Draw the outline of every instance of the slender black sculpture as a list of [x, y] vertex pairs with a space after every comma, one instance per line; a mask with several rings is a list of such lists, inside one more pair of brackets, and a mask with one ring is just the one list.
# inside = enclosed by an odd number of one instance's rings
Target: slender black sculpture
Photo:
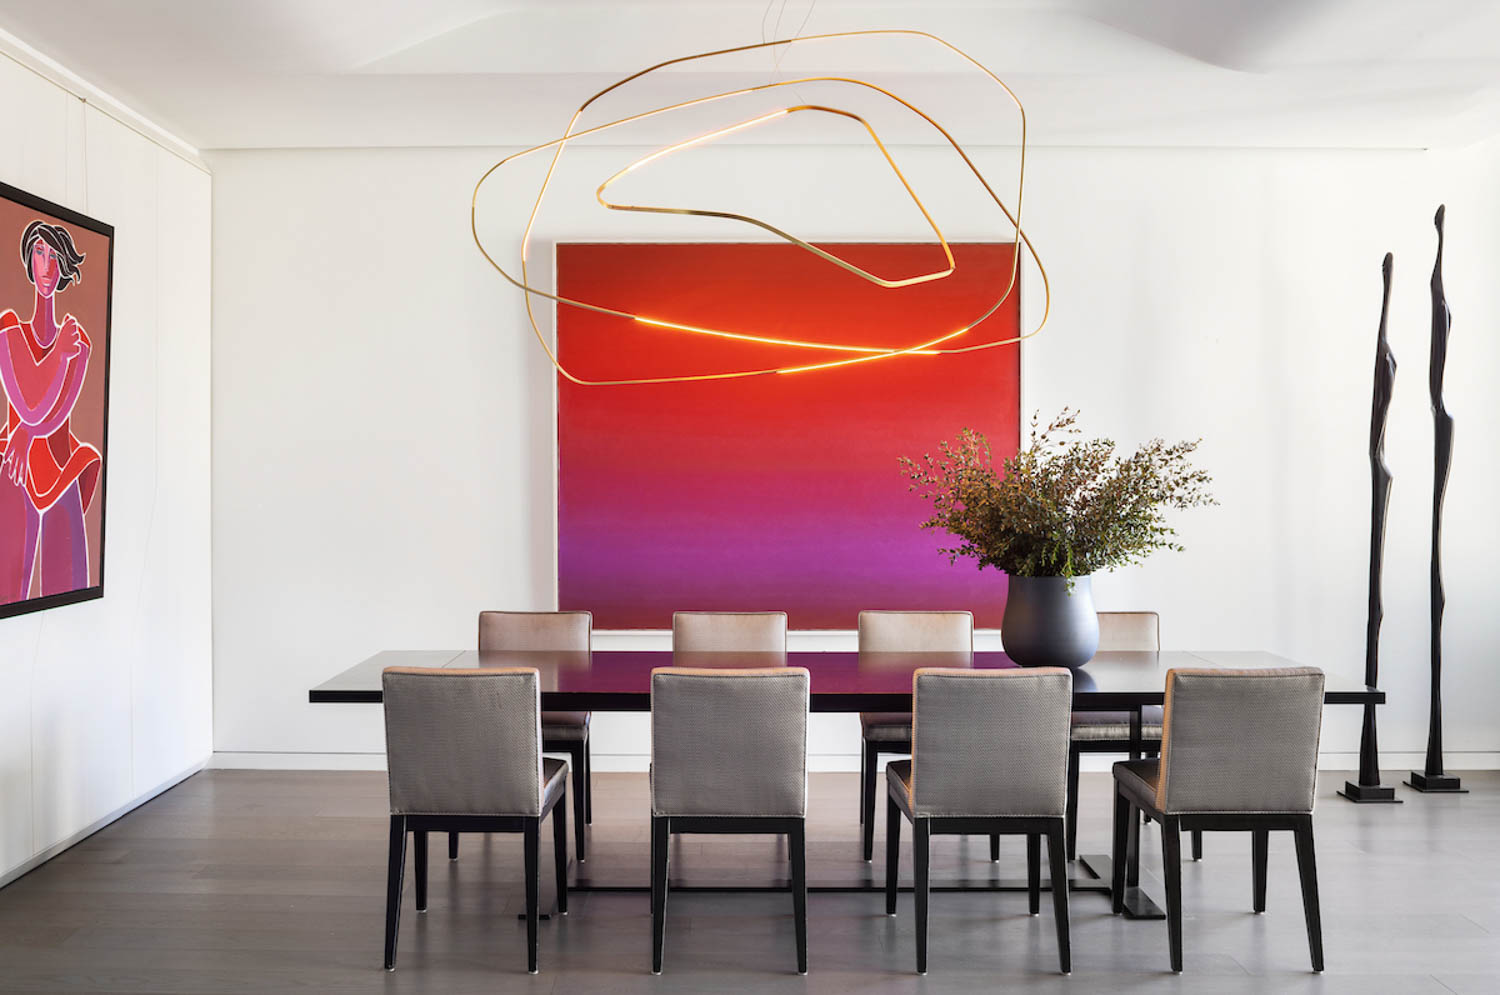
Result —
[[[1378, 646], [1383, 613], [1381, 582], [1387, 509], [1392, 477], [1383, 459], [1386, 423], [1397, 365], [1387, 339], [1387, 323], [1394, 257], [1387, 252], [1382, 263], [1383, 294], [1375, 356], [1369, 453], [1372, 491], [1369, 578], [1365, 679], [1367, 686], [1378, 687]], [[1399, 803], [1393, 788], [1380, 784], [1375, 706], [1367, 703], [1364, 707], [1358, 782], [1347, 782], [1340, 794], [1352, 801], [1363, 803]]]
[[1443, 403], [1442, 390], [1451, 318], [1443, 287], [1442, 268], [1445, 207], [1440, 205], [1434, 219], [1438, 234], [1438, 247], [1431, 281], [1432, 315], [1429, 384], [1435, 431], [1435, 447], [1431, 561], [1431, 644], [1430, 663], [1431, 677], [1429, 733], [1424, 771], [1412, 771], [1408, 786], [1427, 792], [1462, 792], [1460, 779], [1444, 772], [1442, 741], [1441, 670], [1441, 629], [1445, 600], [1441, 575], [1441, 518], [1452, 453], [1453, 421]]

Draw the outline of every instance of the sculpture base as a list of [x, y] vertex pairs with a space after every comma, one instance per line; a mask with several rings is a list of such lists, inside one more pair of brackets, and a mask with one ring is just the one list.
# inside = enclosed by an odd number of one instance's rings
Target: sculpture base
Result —
[[1461, 787], [1461, 781], [1459, 777], [1444, 773], [1440, 774], [1429, 774], [1424, 772], [1412, 771], [1409, 780], [1403, 783], [1415, 790], [1426, 793], [1468, 793], [1468, 790]]
[[1363, 785], [1353, 782], [1346, 782], [1344, 788], [1336, 793], [1350, 801], [1362, 804], [1401, 804], [1402, 800], [1395, 797], [1394, 788], [1378, 784], [1374, 785]]

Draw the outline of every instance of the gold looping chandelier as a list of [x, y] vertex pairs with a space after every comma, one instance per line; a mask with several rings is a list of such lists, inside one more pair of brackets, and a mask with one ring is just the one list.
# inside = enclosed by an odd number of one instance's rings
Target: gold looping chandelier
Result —
[[[876, 29], [801, 36], [678, 57], [649, 67], [603, 88], [578, 107], [561, 137], [507, 156], [489, 168], [477, 181], [471, 200], [471, 230], [477, 248], [500, 275], [523, 292], [530, 327], [558, 373], [575, 384], [593, 386], [691, 382], [815, 371], [906, 356], [956, 354], [1013, 344], [1036, 334], [1045, 326], [1050, 310], [1050, 287], [1044, 266], [1020, 222], [1025, 173], [1026, 125], [1024, 106], [1006, 83], [971, 56], [936, 35], [910, 29]], [[757, 335], [738, 331], [678, 323], [552, 293], [530, 284], [528, 257], [535, 224], [563, 151], [570, 142], [654, 117], [739, 96], [809, 83], [828, 83], [862, 87], [889, 98], [921, 118], [945, 139], [1010, 223], [1016, 242], [1024, 245], [1041, 276], [1044, 300], [1041, 318], [1033, 329], [1011, 337], [963, 345], [954, 342], [995, 313], [1016, 289], [1021, 255], [1014, 252], [1008, 282], [1002, 294], [973, 320], [911, 346], [895, 348]], [[595, 191], [599, 204], [611, 210], [714, 218], [739, 222], [759, 228], [886, 290], [943, 279], [957, 268], [948, 241], [870, 123], [853, 112], [833, 107], [798, 103], [664, 147], [638, 159], [605, 180]], [[744, 215], [698, 208], [618, 204], [605, 199], [605, 190], [630, 172], [674, 153], [801, 112], [827, 113], [852, 119], [864, 127], [937, 238], [946, 268], [900, 280], [884, 279], [764, 221]], [[930, 115], [893, 92], [868, 81], [840, 76], [814, 76], [775, 81], [719, 92], [663, 106], [579, 130], [578, 121], [595, 101], [643, 76], [671, 66], [748, 51], [844, 38], [867, 38], [876, 36], [898, 36], [929, 40], [958, 55], [1001, 88], [1015, 104], [1020, 117], [1020, 154], [1015, 212], [1010, 211], [960, 144]], [[607, 380], [581, 379], [563, 366], [541, 330], [532, 304], [535, 296], [580, 309], [624, 318], [654, 328], [767, 345], [849, 353], [850, 357], [811, 363], [689, 375]], [[519, 278], [502, 267], [485, 246], [478, 231], [478, 197], [483, 184], [508, 164], [548, 149], [554, 150], [522, 234]]]

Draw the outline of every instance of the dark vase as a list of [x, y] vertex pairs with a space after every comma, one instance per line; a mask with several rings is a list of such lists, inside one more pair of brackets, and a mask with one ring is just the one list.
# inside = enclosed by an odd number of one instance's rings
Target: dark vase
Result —
[[1030, 667], [1051, 666], [1078, 668], [1087, 663], [1099, 648], [1099, 628], [1091, 588], [1091, 577], [1074, 577], [1070, 592], [1063, 577], [1032, 577], [1010, 576], [1007, 600], [1001, 631], [1002, 644], [1007, 655], [1017, 664]]

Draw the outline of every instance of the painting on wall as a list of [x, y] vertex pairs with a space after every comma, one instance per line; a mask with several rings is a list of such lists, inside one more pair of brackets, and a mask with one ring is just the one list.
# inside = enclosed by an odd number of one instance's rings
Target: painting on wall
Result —
[[114, 228], [9, 186], [0, 183], [0, 382], [7, 409], [0, 439], [0, 618], [103, 596], [109, 338]]
[[[918, 527], [931, 511], [908, 488], [897, 457], [916, 456], [967, 426], [987, 434], [997, 461], [1014, 453], [1019, 442], [1019, 352], [1015, 344], [958, 355], [912, 355], [804, 372], [655, 385], [584, 386], [558, 378], [558, 588], [560, 608], [591, 610], [600, 629], [667, 629], [674, 610], [786, 610], [795, 629], [854, 629], [860, 609], [971, 609], [980, 627], [999, 627], [1005, 604], [1005, 578], [938, 555], [936, 538]], [[563, 243], [556, 246], [557, 293], [650, 318], [645, 322], [563, 306], [557, 312], [557, 347], [562, 364], [583, 379], [616, 379], [799, 365], [849, 358], [849, 353], [700, 335], [661, 323], [720, 329], [771, 339], [810, 340], [884, 348], [911, 346], [969, 322], [1000, 295], [1011, 279], [1013, 244], [953, 243], [956, 271], [946, 278], [895, 289], [884, 289], [785, 243]], [[818, 244], [889, 281], [942, 268], [940, 249], [929, 244]], [[1019, 290], [974, 331], [970, 342], [1011, 338], [1019, 327]]]

